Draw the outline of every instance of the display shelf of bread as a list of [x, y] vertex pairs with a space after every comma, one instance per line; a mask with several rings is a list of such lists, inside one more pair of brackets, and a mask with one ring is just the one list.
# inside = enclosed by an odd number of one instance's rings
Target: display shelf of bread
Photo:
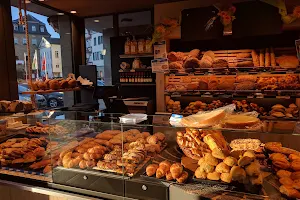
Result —
[[44, 81], [33, 81], [31, 85], [30, 84], [31, 91], [27, 91], [22, 93], [23, 94], [45, 94], [55, 92], [63, 92], [80, 90], [80, 87], [79, 89], [78, 84], [74, 74], [70, 74], [69, 73], [68, 78], [64, 79], [63, 78], [59, 79], [48, 79]]
[[148, 132], [141, 132], [135, 128], [124, 132], [117, 130], [110, 130], [97, 134], [95, 138], [87, 138], [79, 143], [81, 144], [74, 148], [61, 152], [58, 162], [58, 165], [67, 168], [75, 168], [88, 169], [86, 168], [121, 174], [125, 174], [132, 177], [135, 174], [150, 160], [150, 158], [160, 152], [166, 146], [165, 139], [165, 134], [158, 132], [152, 135]]
[[255, 93], [260, 93], [272, 91], [278, 91], [278, 96], [285, 91], [290, 92], [299, 93], [300, 86], [299, 75], [287, 75], [275, 74], [277, 75], [269, 74], [259, 75], [222, 75], [218, 76], [214, 75], [195, 76], [167, 76], [166, 79], [165, 88], [166, 92], [173, 93], [196, 92], [200, 92], [207, 93], [205, 92], [226, 93], [228, 94], [233, 93], [240, 93], [244, 92]]
[[299, 65], [299, 61], [296, 56], [296, 52], [295, 48], [278, 48], [269, 47], [262, 49], [252, 49], [230, 50], [206, 51], [201, 52], [199, 49], [195, 49], [187, 53], [181, 52], [172, 52], [168, 53], [169, 66], [170, 70], [177, 70], [180, 72], [202, 71], [229, 70], [233, 69], [236, 70], [256, 71], [267, 70], [295, 70]]
[[166, 160], [157, 164], [155, 163], [150, 164], [146, 167], [146, 171], [144, 176], [142, 177], [149, 177], [169, 182], [185, 183], [188, 180], [189, 174], [187, 171], [185, 171], [183, 166], [179, 163], [171, 163], [170, 161]]
[[65, 128], [63, 126], [57, 125], [53, 125], [43, 124], [39, 122], [36, 122], [36, 126], [31, 126], [26, 128], [26, 132], [30, 134], [40, 134], [53, 135], [51, 136], [58, 135], [65, 135], [69, 133], [69, 131]]
[[280, 185], [281, 185], [279, 189], [282, 194], [290, 198], [300, 198], [300, 189], [299, 185], [300, 181], [300, 152], [289, 148], [283, 147], [281, 143], [277, 142], [267, 142], [264, 147], [266, 151], [267, 151], [269, 155], [269, 159], [273, 167], [273, 169], [277, 176], [279, 180]]
[[22, 101], [18, 100], [11, 101], [1, 100], [0, 103], [0, 112], [3, 113], [13, 113], [22, 112], [20, 111], [27, 113], [32, 111], [33, 110], [33, 106], [31, 102]]

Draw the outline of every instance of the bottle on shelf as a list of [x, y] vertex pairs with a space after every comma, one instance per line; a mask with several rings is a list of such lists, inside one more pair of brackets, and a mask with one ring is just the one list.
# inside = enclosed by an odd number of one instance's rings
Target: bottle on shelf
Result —
[[140, 54], [144, 54], [145, 52], [145, 40], [144, 39], [140, 39], [138, 42], [138, 53]]
[[123, 81], [123, 73], [120, 73], [120, 78], [119, 82], [122, 83]]
[[131, 42], [129, 37], [128, 36], [124, 46], [124, 51], [126, 55], [127, 55], [131, 54], [131, 50], [130, 52], [131, 46]]
[[151, 43], [151, 39], [148, 37], [145, 42], [145, 53], [152, 54], [153, 52], [153, 47]]
[[135, 36], [133, 36], [133, 38], [131, 42], [130, 51], [131, 54], [137, 54], [138, 48], [138, 44], [135, 38]]

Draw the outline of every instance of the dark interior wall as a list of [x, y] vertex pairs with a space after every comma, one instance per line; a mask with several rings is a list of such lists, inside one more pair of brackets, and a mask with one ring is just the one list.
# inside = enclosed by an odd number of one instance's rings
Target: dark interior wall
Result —
[[17, 75], [16, 70], [16, 63], [14, 45], [13, 33], [13, 29], [11, 17], [11, 13], [10, 0], [1, 0], [0, 3], [0, 72], [1, 70], [0, 77], [0, 83], [1, 87], [0, 92], [0, 99], [13, 100], [18, 99]]

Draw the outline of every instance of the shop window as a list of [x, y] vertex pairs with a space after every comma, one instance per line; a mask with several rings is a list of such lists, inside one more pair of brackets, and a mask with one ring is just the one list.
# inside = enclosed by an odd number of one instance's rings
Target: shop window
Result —
[[37, 45], [37, 39], [32, 39], [32, 45]]
[[26, 38], [23, 38], [23, 43], [22, 41], [23, 45], [25, 45], [27, 44], [27, 42]]
[[34, 24], [32, 27], [32, 32], [36, 32], [36, 26]]
[[14, 44], [18, 44], [18, 38], [14, 38]]

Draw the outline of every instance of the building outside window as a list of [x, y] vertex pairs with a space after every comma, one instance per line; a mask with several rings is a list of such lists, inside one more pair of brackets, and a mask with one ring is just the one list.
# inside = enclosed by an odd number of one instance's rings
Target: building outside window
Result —
[[103, 60], [104, 58], [104, 57], [100, 52], [100, 60]]
[[27, 43], [27, 42], [26, 38], [23, 38], [23, 45], [26, 45]]
[[37, 39], [32, 39], [32, 45], [37, 45]]
[[59, 65], [56, 65], [56, 68], [59, 68]]
[[55, 58], [59, 58], [59, 52], [57, 51], [55, 51]]
[[18, 24], [17, 24], [12, 25], [14, 26], [14, 30], [17, 31], [19, 30], [19, 28]]
[[96, 40], [98, 39], [94, 38], [94, 46], [96, 46], [97, 41]]
[[36, 26], [33, 25], [32, 27], [32, 31], [35, 32], [36, 32]]
[[14, 38], [14, 44], [18, 44], [18, 38]]
[[23, 27], [23, 31], [25, 31], [26, 28], [24, 24], [22, 27]]
[[44, 33], [45, 31], [45, 30], [44, 26], [41, 26], [40, 28], [40, 32]]

